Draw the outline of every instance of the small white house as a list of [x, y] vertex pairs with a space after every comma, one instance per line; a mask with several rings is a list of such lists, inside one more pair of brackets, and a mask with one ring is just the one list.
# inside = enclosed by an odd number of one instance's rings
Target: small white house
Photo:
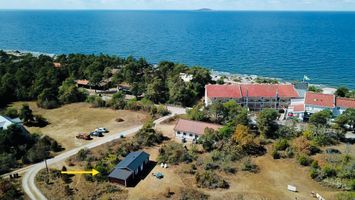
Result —
[[18, 118], [11, 119], [11, 118], [4, 116], [0, 115], [0, 130], [6, 130], [10, 125], [17, 124], [22, 125], [22, 121]]
[[215, 124], [208, 123], [196, 121], [191, 120], [179, 119], [174, 129], [176, 137], [176, 138], [188, 141], [194, 141], [198, 139], [201, 135], [203, 135], [206, 128], [210, 128], [216, 130], [217, 130], [222, 127], [222, 126]]

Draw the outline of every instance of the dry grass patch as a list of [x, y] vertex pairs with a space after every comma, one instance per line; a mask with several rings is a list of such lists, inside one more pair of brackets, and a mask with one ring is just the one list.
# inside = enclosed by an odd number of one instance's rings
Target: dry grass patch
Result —
[[[50, 124], [43, 128], [33, 127], [27, 127], [30, 132], [35, 132], [50, 136], [60, 143], [66, 150], [88, 143], [88, 141], [76, 139], [75, 136], [79, 133], [92, 131], [99, 127], [105, 127], [112, 133], [116, 133], [142, 124], [149, 118], [148, 114], [138, 112], [123, 110], [114, 110], [106, 108], [92, 108], [88, 103], [76, 103], [63, 106], [59, 108], [49, 110], [43, 109], [38, 107], [35, 102], [25, 102], [28, 103], [35, 114], [39, 114], [46, 118]], [[19, 109], [24, 102], [16, 102], [17, 103], [10, 105]], [[119, 122], [115, 121], [119, 118], [123, 119], [125, 121]], [[93, 138], [96, 140], [100, 138]]]

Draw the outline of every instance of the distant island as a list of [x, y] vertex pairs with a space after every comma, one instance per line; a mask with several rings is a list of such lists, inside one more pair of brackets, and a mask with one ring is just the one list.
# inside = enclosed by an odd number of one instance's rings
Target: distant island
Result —
[[202, 8], [200, 9], [195, 10], [197, 11], [214, 11], [212, 9], [208, 8]]

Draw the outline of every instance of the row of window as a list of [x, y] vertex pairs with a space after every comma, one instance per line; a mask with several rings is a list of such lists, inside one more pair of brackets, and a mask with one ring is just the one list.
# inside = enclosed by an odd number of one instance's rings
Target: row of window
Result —
[[[182, 133], [180, 131], [177, 131], [177, 134], [179, 135]], [[182, 134], [185, 136], [187, 135], [184, 131]], [[194, 135], [190, 133], [189, 136], [192, 137]]]

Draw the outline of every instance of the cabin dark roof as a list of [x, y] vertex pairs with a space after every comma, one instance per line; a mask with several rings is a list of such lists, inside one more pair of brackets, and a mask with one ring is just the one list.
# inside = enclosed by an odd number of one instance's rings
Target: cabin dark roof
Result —
[[123, 169], [127, 169], [133, 171], [139, 168], [139, 167], [145, 160], [149, 159], [149, 154], [148, 154], [143, 151], [138, 151], [136, 152], [132, 152], [127, 155], [124, 160], [123, 160], [115, 167], [118, 168]]
[[125, 169], [122, 169], [116, 168], [109, 174], [109, 178], [113, 178], [117, 179], [126, 180], [133, 174], [133, 171], [129, 171]]
[[124, 160], [123, 160], [117, 164], [115, 168], [109, 175], [110, 178], [114, 178], [123, 180], [127, 180], [134, 172], [137, 169], [148, 159], [149, 159], [149, 154], [143, 151], [139, 151], [135, 152], [132, 152], [127, 155]]

